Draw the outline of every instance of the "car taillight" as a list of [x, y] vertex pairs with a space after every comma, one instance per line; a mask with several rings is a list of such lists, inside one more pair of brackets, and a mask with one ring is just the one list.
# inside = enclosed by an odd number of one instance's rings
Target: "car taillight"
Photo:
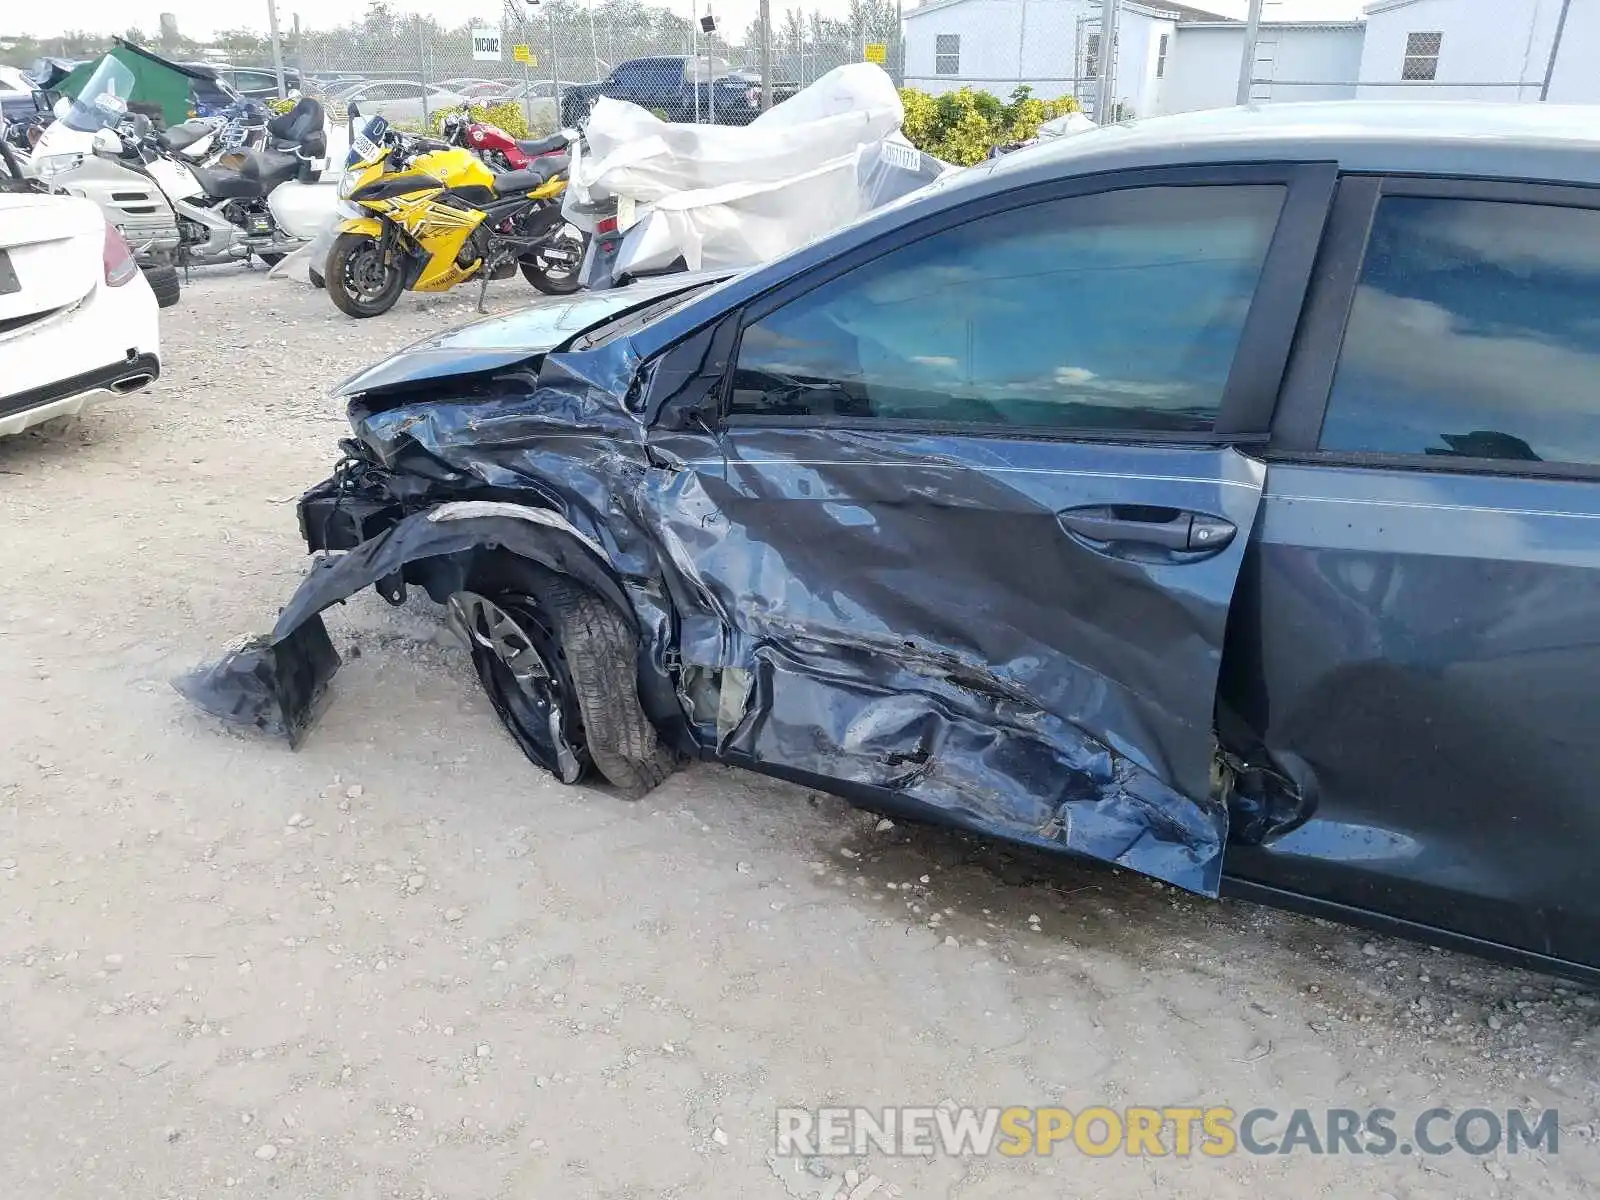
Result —
[[116, 227], [107, 222], [103, 246], [103, 268], [105, 281], [108, 286], [116, 287], [127, 283], [139, 273], [139, 269], [128, 243]]
[[600, 219], [597, 223], [595, 228], [595, 232], [602, 235], [616, 233], [619, 228], [619, 219], [615, 216], [611, 216]]

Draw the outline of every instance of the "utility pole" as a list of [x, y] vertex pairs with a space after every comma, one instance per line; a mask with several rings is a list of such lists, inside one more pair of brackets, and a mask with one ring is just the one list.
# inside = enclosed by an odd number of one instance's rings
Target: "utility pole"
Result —
[[602, 62], [598, 52], [598, 41], [595, 21], [593, 0], [589, 0], [588, 7], [589, 24], [591, 36], [591, 45], [593, 60], [593, 77], [597, 80], [601, 79], [604, 73], [601, 69]]
[[1120, 0], [1102, 0], [1101, 6], [1102, 10], [1095, 118], [1098, 125], [1107, 125], [1113, 117], [1115, 104], [1113, 97], [1116, 82], [1115, 51]]
[[1568, 14], [1571, 0], [1563, 0], [1556, 27], [1539, 97], [1540, 102], [1547, 101]]
[[1264, 0], [1250, 0], [1244, 35], [1244, 41], [1236, 93], [1236, 105], [1246, 105], [1250, 103], [1256, 59], [1260, 22]]
[[267, 0], [270, 34], [278, 98], [283, 100], [287, 95], [279, 27], [275, 0]]
[[761, 111], [767, 111], [772, 107], [773, 101], [771, 15], [770, 0], [760, 0], [759, 12], [760, 34]]

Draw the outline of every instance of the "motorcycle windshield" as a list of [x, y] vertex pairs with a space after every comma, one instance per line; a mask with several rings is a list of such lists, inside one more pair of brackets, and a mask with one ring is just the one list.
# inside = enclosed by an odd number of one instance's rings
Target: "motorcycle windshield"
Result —
[[128, 102], [135, 84], [133, 73], [122, 63], [109, 55], [103, 57], [73, 102], [63, 122], [69, 129], [91, 133], [104, 129], [115, 129], [128, 111]]
[[346, 160], [346, 167], [353, 167], [375, 163], [385, 152], [385, 138], [389, 123], [381, 116], [373, 116], [352, 134], [350, 150]]

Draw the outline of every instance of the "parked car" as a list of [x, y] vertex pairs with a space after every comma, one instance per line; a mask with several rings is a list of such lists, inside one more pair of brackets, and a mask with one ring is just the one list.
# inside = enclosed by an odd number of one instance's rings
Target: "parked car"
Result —
[[34, 80], [17, 68], [0, 66], [0, 124], [11, 125], [26, 125], [38, 120], [41, 112], [48, 111], [43, 92], [39, 90]]
[[[744, 70], [734, 71], [725, 60], [703, 56], [655, 56], [621, 62], [603, 81], [565, 88], [561, 97], [562, 125], [572, 128], [585, 122], [595, 100], [602, 96], [631, 102], [663, 115], [668, 121], [713, 121], [720, 124], [748, 124], [761, 111], [760, 75]], [[793, 96], [796, 86], [787, 84], [775, 90], [775, 102]]]
[[408, 80], [374, 81], [338, 96], [337, 103], [344, 108], [356, 103], [364, 116], [382, 116], [391, 123], [399, 122], [418, 123], [435, 113], [458, 107], [467, 102], [465, 96]]
[[[220, 67], [221, 76], [244, 97], [260, 100], [278, 98], [279, 94], [276, 69], [270, 68]], [[289, 91], [305, 92], [305, 81], [298, 70], [286, 68], [284, 74], [285, 96]]]
[[212, 64], [193, 63], [184, 65], [196, 73], [189, 83], [189, 96], [192, 115], [207, 116], [215, 115], [240, 103], [244, 98], [231, 85], [221, 78]]
[[55, 419], [75, 415], [97, 399], [141, 390], [158, 376], [160, 368], [157, 302], [126, 241], [92, 202], [76, 197], [50, 194], [24, 175], [12, 148], [0, 140], [0, 437]]
[[[266, 67], [237, 67], [226, 63], [192, 62], [182, 65], [208, 74], [224, 83], [230, 91], [248, 99], [263, 100], [279, 98], [276, 68]], [[297, 69], [284, 68], [285, 91], [305, 91], [308, 83]]]
[[469, 77], [438, 81], [433, 86], [442, 90], [456, 93], [476, 102], [488, 103], [505, 94], [512, 86], [511, 82]]
[[547, 127], [554, 128], [558, 125], [557, 98], [558, 92], [578, 85], [563, 80], [558, 86], [550, 80], [531, 80], [525, 84], [520, 82], [514, 85], [503, 94], [494, 98], [490, 103], [513, 103], [526, 109], [526, 115], [531, 128]]
[[501, 718], [526, 754], [570, 782], [592, 773], [637, 794], [671, 768], [667, 748], [804, 783], [883, 811], [942, 822], [1114, 864], [1207, 896], [1222, 892], [1600, 980], [1599, 806], [1600, 561], [1600, 131], [1581, 107], [1353, 103], [1194, 112], [1067, 136], [943, 178], [912, 198], [717, 286], [685, 275], [534, 307], [433, 338], [343, 383], [354, 435], [335, 477], [305, 493], [299, 513], [309, 548], [351, 551], [313, 570], [268, 636], [185, 686], [211, 710], [301, 736], [338, 660], [316, 613], [370, 583], [394, 602], [416, 585], [448, 604]]

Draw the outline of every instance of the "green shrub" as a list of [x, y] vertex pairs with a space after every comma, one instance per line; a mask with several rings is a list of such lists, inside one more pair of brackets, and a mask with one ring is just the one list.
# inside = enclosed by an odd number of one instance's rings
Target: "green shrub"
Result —
[[[514, 138], [521, 139], [542, 136], [554, 132], [554, 123], [539, 112], [530, 126], [523, 103], [519, 101], [507, 101], [488, 105], [473, 104], [468, 107], [472, 120], [495, 125]], [[435, 135], [442, 133], [442, 123], [447, 111], [459, 110], [446, 110], [431, 115], [431, 127]], [[535, 109], [547, 109], [551, 106], [548, 100], [533, 101]]]
[[1048, 101], [1034, 98], [1026, 85], [1015, 88], [1008, 103], [987, 92], [964, 88], [937, 96], [907, 87], [900, 92], [905, 114], [902, 128], [906, 137], [921, 150], [952, 163], [970, 165], [986, 159], [992, 148], [1033, 138], [1043, 122], [1079, 110], [1077, 102], [1070, 96]]

